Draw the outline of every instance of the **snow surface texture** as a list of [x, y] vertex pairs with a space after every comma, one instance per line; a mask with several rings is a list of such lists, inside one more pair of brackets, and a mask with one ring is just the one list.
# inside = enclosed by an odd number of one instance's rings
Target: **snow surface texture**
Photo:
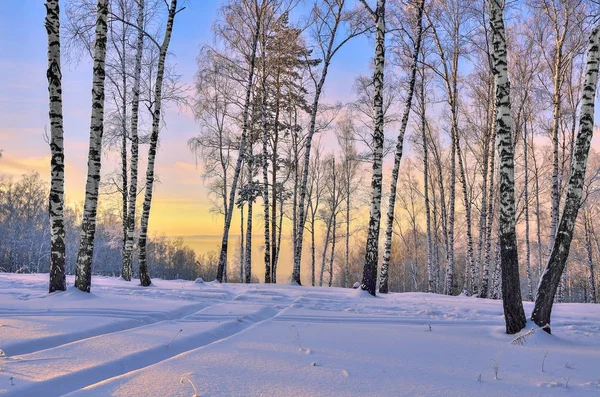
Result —
[[[500, 301], [419, 293], [390, 294], [374, 298], [360, 290], [255, 284], [245, 285], [153, 280], [153, 286], [144, 289], [136, 283], [108, 277], [94, 277], [91, 295], [70, 287], [65, 293], [46, 294], [48, 275], [0, 275], [0, 396], [356, 396], [600, 396], [600, 304], [556, 304], [553, 312], [552, 337], [529, 323], [520, 340], [505, 334]], [[526, 302], [526, 312], [531, 313], [531, 304]]]

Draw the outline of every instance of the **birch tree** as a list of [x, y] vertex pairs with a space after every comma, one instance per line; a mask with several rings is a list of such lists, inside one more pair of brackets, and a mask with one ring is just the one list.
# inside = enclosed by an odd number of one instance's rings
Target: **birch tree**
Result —
[[[129, 189], [127, 199], [126, 229], [125, 242], [123, 252], [123, 262], [121, 275], [126, 280], [131, 280], [133, 273], [132, 263], [135, 222], [138, 182], [139, 142], [138, 128], [139, 120], [140, 90], [140, 84], [142, 65], [142, 57], [144, 45], [144, 33], [140, 28], [137, 33], [134, 72], [134, 79], [132, 91], [131, 110], [131, 124], [130, 128], [131, 142], [131, 147]], [[144, 27], [145, 0], [137, 0], [138, 13], [136, 23], [139, 28]]]
[[92, 263], [97, 211], [101, 164], [102, 138], [104, 127], [104, 99], [105, 67], [107, 31], [108, 0], [98, 0], [94, 50], [92, 96], [92, 107], [88, 161], [88, 167], [82, 225], [77, 261], [75, 286], [82, 291], [89, 292], [91, 287]]
[[[320, 51], [319, 55], [322, 59], [322, 66], [319, 77], [311, 66], [310, 71], [310, 78], [314, 84], [315, 89], [312, 103], [310, 108], [311, 112], [309, 126], [305, 142], [303, 166], [303, 170], [300, 187], [300, 199], [298, 203], [298, 221], [294, 252], [294, 264], [291, 282], [301, 286], [301, 279], [300, 275], [304, 228], [306, 220], [308, 173], [310, 166], [310, 161], [312, 142], [314, 135], [317, 130], [317, 115], [322, 92], [327, 78], [328, 70], [334, 56], [344, 44], [354, 37], [364, 33], [369, 28], [350, 28], [347, 32], [343, 32], [344, 23], [347, 22], [347, 16], [344, 12], [346, 0], [318, 0], [312, 10], [313, 27], [316, 44]], [[341, 41], [338, 36], [342, 36]]]
[[252, 33], [252, 37], [250, 47], [250, 52], [248, 58], [248, 73], [246, 87], [246, 93], [243, 108], [243, 126], [240, 140], [238, 157], [237, 159], [229, 195], [229, 201], [222, 238], [219, 259], [219, 264], [217, 274], [217, 281], [222, 283], [227, 260], [229, 232], [233, 212], [233, 208], [239, 177], [241, 171], [246, 144], [249, 125], [249, 114], [254, 77], [258, 43], [260, 35], [262, 14], [262, 9], [257, 0], [244, 0], [241, 4], [242, 9], [236, 9], [236, 5], [230, 4], [232, 14], [239, 11], [243, 16], [245, 11], [250, 13], [250, 19], [244, 22], [248, 24], [249, 29]]
[[51, 126], [51, 138], [50, 142], [51, 156], [51, 183], [49, 199], [49, 213], [51, 229], [50, 236], [50, 271], [49, 292], [66, 291], [65, 264], [65, 248], [64, 209], [64, 156], [63, 135], [62, 80], [60, 44], [60, 13], [58, 0], [47, 0], [45, 4], [47, 13], [45, 23], [48, 39], [48, 67], [47, 72], [49, 99], [49, 115]]
[[591, 32], [588, 41], [588, 45], [585, 78], [582, 94], [579, 128], [576, 141], [575, 150], [572, 158], [570, 175], [567, 187], [566, 197], [555, 240], [548, 263], [540, 281], [533, 311], [531, 318], [539, 326], [544, 328], [549, 334], [552, 308], [555, 294], [568, 257], [574, 228], [581, 202], [588, 157], [593, 132], [595, 99], [598, 80], [599, 46], [600, 26], [595, 26]]
[[418, 61], [422, 39], [423, 25], [424, 0], [420, 0], [417, 5], [416, 20], [416, 31], [412, 53], [412, 61], [408, 91], [404, 106], [405, 106], [396, 145], [394, 161], [386, 221], [386, 227], [383, 260], [380, 277], [379, 293], [388, 293], [388, 269], [391, 255], [392, 235], [394, 220], [396, 195], [398, 176], [403, 150], [404, 137], [409, 119], [415, 87], [417, 73]]
[[381, 204], [383, 171], [382, 166], [384, 139], [383, 83], [384, 75], [385, 53], [385, 0], [378, 0], [375, 10], [371, 9], [365, 0], [361, 0], [375, 22], [376, 30], [373, 81], [374, 89], [373, 112], [374, 116], [373, 149], [373, 171], [371, 183], [371, 198], [369, 224], [366, 245], [366, 251], [361, 288], [376, 296], [380, 224], [381, 216]]
[[500, 263], [502, 282], [503, 305], [507, 334], [513, 334], [519, 332], [526, 324], [520, 289], [515, 222], [514, 173], [514, 148], [512, 140], [512, 120], [510, 98], [510, 82], [508, 78], [508, 68], [506, 42], [506, 34], [504, 26], [504, 0], [490, 0], [489, 5], [492, 50], [493, 72], [495, 77], [496, 107], [495, 129], [496, 133], [496, 145], [499, 158], [499, 164], [500, 216], [499, 220], [500, 238]]
[[161, 117], [163, 85], [163, 80], [165, 72], [165, 63], [173, 29], [175, 15], [182, 10], [177, 10], [177, 0], [171, 0], [168, 13], [168, 17], [163, 40], [160, 49], [154, 88], [152, 119], [152, 130], [150, 138], [150, 145], [148, 153], [148, 161], [146, 175], [144, 199], [142, 209], [140, 232], [138, 241], [139, 251], [139, 273], [140, 281], [142, 286], [149, 286], [151, 282], [147, 267], [147, 257], [146, 253], [147, 243], [147, 237], [154, 182], [155, 177], [154, 172], [160, 127]]

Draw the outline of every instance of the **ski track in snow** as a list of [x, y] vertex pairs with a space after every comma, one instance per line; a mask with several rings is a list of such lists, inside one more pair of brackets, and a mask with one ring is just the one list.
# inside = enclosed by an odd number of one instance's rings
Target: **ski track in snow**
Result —
[[[65, 292], [47, 295], [47, 275], [0, 274], [0, 350], [0, 396], [192, 396], [192, 382], [201, 396], [338, 396], [354, 395], [429, 396], [512, 396], [517, 393], [528, 396], [600, 396], [600, 305], [564, 304], [555, 306], [552, 337], [540, 331], [528, 337], [523, 347], [509, 343], [516, 337], [505, 334], [500, 301], [419, 293], [390, 294], [373, 298], [358, 290], [255, 284], [243, 285], [154, 280], [153, 286], [144, 289], [137, 283], [109, 277], [94, 277], [91, 295], [72, 288]], [[531, 303], [524, 303], [527, 314], [531, 312]], [[534, 326], [530, 322], [523, 334]], [[495, 380], [495, 366], [500, 376]]]

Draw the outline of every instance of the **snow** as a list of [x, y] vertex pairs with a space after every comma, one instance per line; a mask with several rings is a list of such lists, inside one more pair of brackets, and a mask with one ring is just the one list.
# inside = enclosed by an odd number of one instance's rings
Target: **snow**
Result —
[[[462, 296], [454, 297], [421, 293], [390, 294], [373, 297], [359, 290], [256, 284], [246, 285], [154, 280], [149, 289], [117, 278], [93, 277], [92, 294], [82, 293], [72, 287], [64, 293], [46, 294], [48, 275], [0, 274], [0, 396], [11, 396], [213, 396], [503, 396], [600, 396], [600, 304], [555, 304], [551, 336], [530, 324], [520, 335], [531, 332], [522, 343], [510, 343], [517, 337], [504, 334], [501, 302]], [[531, 313], [532, 303], [525, 303], [526, 313]]]

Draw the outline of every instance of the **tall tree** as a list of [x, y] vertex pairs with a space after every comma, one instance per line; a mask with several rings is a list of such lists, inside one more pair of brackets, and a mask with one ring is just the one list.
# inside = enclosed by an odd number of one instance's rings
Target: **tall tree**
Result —
[[371, 185], [371, 198], [369, 224], [366, 245], [366, 250], [361, 289], [368, 291], [372, 296], [376, 295], [380, 224], [381, 218], [381, 204], [383, 171], [382, 166], [384, 139], [384, 125], [383, 92], [385, 56], [385, 0], [378, 0], [375, 10], [371, 9], [365, 0], [361, 0], [367, 10], [373, 16], [376, 31], [373, 80], [374, 89], [373, 112], [374, 116], [373, 149], [373, 171]]
[[510, 98], [510, 82], [508, 78], [508, 68], [506, 42], [506, 34], [504, 24], [504, 0], [489, 0], [490, 25], [492, 36], [492, 52], [493, 72], [495, 77], [496, 109], [495, 127], [496, 133], [496, 145], [499, 158], [500, 186], [500, 216], [499, 220], [500, 236], [500, 265], [501, 269], [503, 305], [507, 334], [515, 334], [525, 327], [526, 321], [522, 302], [519, 278], [519, 273], [515, 224], [514, 171], [514, 147], [512, 139], [512, 120]]
[[347, 18], [345, 11], [345, 0], [319, 0], [313, 8], [312, 15], [315, 22], [313, 26], [318, 46], [322, 51], [321, 55], [323, 64], [319, 78], [314, 74], [311, 67], [310, 71], [311, 79], [315, 86], [311, 108], [309, 127], [305, 142], [303, 168], [300, 190], [300, 200], [298, 204], [298, 221], [294, 253], [294, 264], [291, 282], [301, 286], [301, 279], [300, 275], [304, 228], [306, 220], [306, 200], [312, 141], [317, 128], [317, 117], [321, 96], [331, 62], [334, 56], [344, 44], [354, 37], [363, 33], [368, 29], [352, 28], [342, 40], [338, 39], [338, 34]]
[[408, 91], [404, 106], [405, 106], [395, 150], [394, 163], [392, 171], [392, 177], [386, 222], [386, 227], [384, 251], [379, 288], [380, 293], [388, 293], [388, 269], [391, 255], [392, 237], [392, 233], [394, 221], [397, 184], [400, 165], [403, 153], [403, 149], [404, 137], [409, 119], [415, 87], [419, 55], [421, 46], [423, 27], [423, 22], [424, 0], [420, 0], [417, 5], [416, 26], [416, 36], [414, 40], [414, 47], [412, 50], [412, 61]]
[[49, 99], [49, 114], [51, 126], [51, 137], [50, 142], [51, 156], [51, 183], [49, 199], [49, 212], [51, 228], [50, 241], [50, 270], [49, 293], [66, 290], [65, 263], [65, 248], [64, 209], [64, 156], [63, 135], [62, 80], [60, 46], [60, 13], [58, 0], [46, 0], [46, 14], [45, 25], [48, 38], [48, 67], [47, 72]]
[[97, 7], [97, 16], [95, 34], [92, 93], [92, 107], [88, 161], [88, 168], [82, 224], [82, 228], [77, 260], [75, 286], [85, 292], [90, 292], [91, 285], [92, 265], [98, 201], [98, 193], [100, 181], [102, 139], [104, 128], [104, 99], [105, 67], [107, 31], [108, 0], [98, 0]]
[[152, 118], [152, 130], [150, 138], [150, 145], [148, 153], [148, 160], [146, 176], [144, 200], [142, 209], [140, 233], [138, 242], [139, 250], [139, 275], [142, 286], [149, 286], [151, 282], [147, 266], [147, 237], [154, 182], [154, 171], [160, 127], [162, 103], [163, 83], [165, 68], [165, 64], [172, 33], [175, 15], [181, 10], [177, 10], [177, 0], [171, 0], [168, 13], [168, 17], [163, 41], [160, 47], [154, 90]]
[[532, 320], [550, 334], [550, 319], [555, 294], [568, 257], [576, 220], [581, 203], [589, 150], [593, 133], [595, 99], [598, 80], [599, 48], [600, 26], [595, 26], [589, 37], [588, 44], [585, 80], [582, 95], [579, 128], [574, 153], [572, 158], [570, 175], [567, 187], [566, 197], [556, 236], [548, 263], [539, 284], [532, 316]]
[[[131, 280], [133, 273], [132, 263], [136, 208], [138, 181], [139, 141], [138, 129], [139, 117], [140, 91], [140, 85], [142, 65], [142, 58], [144, 43], [144, 33], [142, 29], [138, 29], [134, 70], [134, 79], [132, 91], [131, 108], [131, 125], [130, 129], [131, 141], [131, 147], [129, 189], [127, 200], [126, 230], [125, 243], [123, 251], [122, 277], [126, 280]], [[138, 13], [136, 23], [138, 28], [142, 28], [144, 24], [145, 0], [137, 0]]]
[[[246, 93], [243, 108], [243, 127], [239, 146], [239, 150], [230, 191], [229, 201], [222, 238], [219, 259], [219, 264], [217, 274], [217, 281], [222, 283], [227, 260], [229, 233], [233, 212], [233, 208], [239, 177], [241, 171], [246, 144], [249, 125], [249, 113], [251, 101], [251, 96], [255, 72], [255, 67], [257, 51], [261, 28], [262, 12], [264, 8], [259, 5], [258, 0], [243, 0], [239, 6], [243, 8], [251, 14], [252, 21], [246, 23], [252, 24], [251, 28], [252, 34], [251, 48], [248, 60], [249, 66], [246, 87]], [[229, 4], [234, 8], [238, 6], [231, 4]]]

